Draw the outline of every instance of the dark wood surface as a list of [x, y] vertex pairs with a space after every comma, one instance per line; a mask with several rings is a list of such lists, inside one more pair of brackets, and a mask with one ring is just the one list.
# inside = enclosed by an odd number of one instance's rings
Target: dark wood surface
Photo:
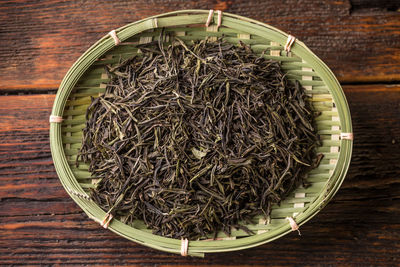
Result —
[[[116, 265], [167, 265], [171, 264], [192, 265], [267, 265], [276, 266], [339, 265], [354, 266], [399, 265], [400, 257], [400, 5], [397, 1], [302, 1], [218, 1], [59, 1], [0, 1], [0, 264], [11, 265], [29, 264]], [[178, 256], [150, 249], [126, 240], [104, 229], [89, 219], [68, 196], [62, 187], [54, 170], [49, 147], [48, 119], [58, 85], [72, 63], [93, 43], [112, 29], [142, 18], [164, 12], [188, 8], [219, 9], [260, 20], [291, 33], [303, 41], [330, 66], [342, 84], [351, 109], [355, 138], [352, 162], [345, 182], [333, 200], [315, 217], [301, 228], [302, 236], [292, 233], [273, 242], [256, 248], [231, 253], [209, 254], [203, 259]]]

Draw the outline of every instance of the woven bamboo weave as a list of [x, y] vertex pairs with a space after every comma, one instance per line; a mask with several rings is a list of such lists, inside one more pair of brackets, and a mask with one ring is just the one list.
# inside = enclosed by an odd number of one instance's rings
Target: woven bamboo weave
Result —
[[[352, 128], [349, 110], [344, 94], [337, 80], [327, 66], [299, 40], [294, 41], [288, 53], [284, 48], [288, 38], [287, 34], [273, 27], [251, 19], [227, 13], [213, 12], [206, 10], [184, 10], [151, 17], [124, 26], [103, 37], [85, 52], [71, 68], [64, 78], [59, 88], [52, 111], [52, 119], [50, 125], [50, 135], [51, 149], [55, 167], [61, 182], [71, 197], [84, 211], [88, 216], [112, 231], [132, 241], [163, 251], [192, 256], [202, 256], [206, 253], [233, 251], [257, 246], [276, 239], [293, 231], [290, 218], [299, 226], [309, 220], [328, 203], [342, 184], [349, 166], [352, 150]], [[219, 232], [217, 240], [199, 240], [190, 242], [155, 235], [139, 220], [132, 225], [128, 225], [110, 217], [89, 198], [88, 190], [96, 185], [97, 180], [88, 171], [88, 165], [81, 162], [77, 168], [75, 164], [76, 156], [81, 144], [82, 130], [85, 125], [85, 112], [91, 101], [90, 97], [96, 97], [103, 92], [108, 79], [104, 69], [104, 65], [117, 63], [140, 52], [136, 45], [158, 40], [162, 27], [170, 38], [163, 40], [168, 44], [174, 35], [186, 42], [199, 39], [224, 37], [226, 41], [237, 44], [241, 41], [249, 45], [257, 54], [265, 50], [264, 58], [280, 61], [289, 79], [298, 80], [307, 91], [316, 110], [322, 113], [316, 118], [318, 131], [324, 144], [317, 151], [325, 155], [320, 166], [309, 173], [307, 181], [312, 185], [306, 188], [299, 187], [286, 199], [281, 204], [273, 207], [270, 217], [266, 219], [259, 217], [258, 224], [246, 226], [255, 233], [250, 235], [241, 230], [233, 230], [230, 238]], [[211, 13], [211, 20], [209, 26], [205, 25]], [[219, 17], [221, 25], [217, 27]]]

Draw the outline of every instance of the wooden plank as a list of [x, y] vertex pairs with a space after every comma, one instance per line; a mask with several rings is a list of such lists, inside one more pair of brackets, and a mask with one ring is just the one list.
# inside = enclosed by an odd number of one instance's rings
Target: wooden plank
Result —
[[237, 0], [216, 2], [211, 0], [181, 2], [177, 0], [161, 1], [135, 1], [134, 5], [127, 1], [68, 1], [52, 0], [44, 2], [21, 1], [0, 3], [0, 23], [2, 27], [0, 34], [1, 45], [0, 50], [0, 90], [35, 89], [47, 90], [57, 88], [68, 69], [79, 56], [95, 42], [111, 30], [145, 17], [171, 11], [183, 9], [219, 9], [265, 22], [292, 34], [304, 42], [323, 60], [331, 67], [341, 82], [390, 81], [400, 81], [400, 73], [397, 67], [400, 63], [400, 13], [393, 11], [394, 7], [370, 10], [360, 8], [360, 4], [355, 5], [356, 10], [352, 9], [352, 5], [346, 0], [320, 2], [308, 0], [299, 4], [294, 0], [282, 2], [249, 0], [245, 2]]
[[0, 96], [0, 103], [5, 103], [0, 106], [0, 168], [1, 172], [0, 193], [0, 198], [18, 198], [23, 193], [24, 197], [31, 199], [44, 199], [63, 198], [67, 196], [60, 184], [54, 177], [56, 176], [50, 154], [49, 139], [49, 128], [48, 120], [55, 95], [42, 95], [8, 96]]
[[[24, 217], [11, 217], [3, 218], [0, 227], [0, 259], [3, 264], [74, 264], [78, 265], [111, 264], [119, 265], [126, 264], [199, 264], [203, 265], [228, 264], [233, 262], [237, 265], [257, 264], [262, 265], [266, 263], [273, 265], [344, 265], [348, 266], [357, 265], [395, 265], [399, 246], [398, 242], [400, 229], [398, 220], [384, 221], [394, 212], [399, 212], [399, 200], [394, 201], [389, 204], [385, 201], [369, 201], [333, 202], [313, 220], [301, 228], [302, 236], [292, 233], [269, 244], [237, 252], [230, 253], [208, 254], [205, 259], [199, 259], [168, 254], [144, 247], [119, 237], [112, 233], [103, 229], [97, 224], [88, 220], [85, 216], [78, 214], [35, 216], [28, 220]], [[365, 221], [359, 219], [357, 210], [364, 211], [368, 210], [365, 205], [375, 205], [380, 211], [373, 211], [370, 219]]]
[[145, 265], [180, 264], [221, 265], [234, 263], [238, 265], [306, 265], [396, 265], [400, 246], [400, 182], [398, 178], [400, 174], [400, 115], [398, 111], [400, 100], [400, 85], [364, 85], [343, 87], [351, 109], [355, 135], [354, 152], [348, 176], [335, 198], [314, 218], [301, 228], [302, 237], [292, 233], [269, 244], [238, 252], [206, 255], [204, 259], [177, 256], [147, 248], [124, 239], [106, 230], [88, 218], [63, 190], [52, 165], [48, 139], [48, 119], [55, 95], [22, 95], [0, 96], [0, 111], [0, 262], [5, 265], [18, 264], [41, 264], [106, 265], [141, 264]]

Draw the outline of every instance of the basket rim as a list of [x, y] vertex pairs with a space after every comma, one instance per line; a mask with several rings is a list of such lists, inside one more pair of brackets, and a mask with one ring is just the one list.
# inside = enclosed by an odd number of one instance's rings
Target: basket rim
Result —
[[[61, 123], [50, 123], [50, 147], [56, 171], [63, 186], [71, 197], [85, 212], [91, 218], [100, 222], [106, 213], [95, 204], [70, 192], [76, 192], [86, 195], [76, 180], [68, 164], [62, 143], [61, 132]], [[60, 84], [53, 106], [52, 115], [62, 116], [66, 102], [76, 83], [96, 59], [114, 47], [114, 41], [109, 35], [105, 35], [82, 54], [69, 70]], [[297, 40], [291, 49], [295, 54], [307, 61], [326, 84], [337, 106], [342, 132], [352, 133], [352, 126], [350, 113], [347, 101], [340, 85], [333, 73], [322, 60], [317, 57], [303, 42]], [[171, 26], [175, 27], [185, 25], [204, 23], [208, 16], [209, 10], [190, 9], [170, 12], [153, 16], [122, 26], [116, 30], [121, 41], [125, 40], [144, 31], [158, 27], [154, 23], [154, 19], [160, 19], [158, 23], [160, 27]], [[353, 141], [341, 139], [337, 164], [331, 176], [319, 195], [304, 212], [300, 213], [296, 218], [298, 225], [302, 225], [316, 215], [336, 193], [344, 180], [350, 164]], [[189, 255], [201, 256], [205, 253], [232, 251], [253, 247], [272, 241], [291, 232], [290, 224], [284, 224], [279, 227], [264, 233], [233, 240], [223, 240], [207, 242], [201, 241], [190, 241], [189, 248]], [[138, 243], [164, 251], [176, 253], [180, 253], [180, 240], [166, 237], [157, 236], [151, 233], [147, 233], [124, 224], [114, 219], [109, 228], [113, 232]], [[237, 28], [243, 27], [251, 34], [263, 36], [284, 45], [288, 37], [286, 33], [270, 25], [245, 17], [225, 12], [223, 16], [222, 25], [226, 24], [233, 25]]]

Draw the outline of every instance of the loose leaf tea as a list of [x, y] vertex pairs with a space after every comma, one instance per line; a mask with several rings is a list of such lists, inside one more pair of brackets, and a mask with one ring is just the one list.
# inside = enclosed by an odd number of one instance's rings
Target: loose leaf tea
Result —
[[219, 230], [229, 235], [232, 228], [241, 229], [251, 234], [246, 224], [253, 223], [256, 215], [269, 216], [271, 205], [279, 203], [295, 188], [304, 181], [305, 174], [317, 165], [321, 157], [316, 155], [315, 148], [321, 144], [312, 123], [315, 114], [300, 83], [287, 80], [278, 62], [265, 59], [262, 54], [258, 55], [242, 42], [235, 46], [220, 39], [216, 41], [202, 40], [187, 44], [176, 37], [168, 47], [160, 41], [138, 46], [142, 53], [117, 65], [106, 68], [110, 81], [102, 95], [93, 99], [87, 111], [82, 145], [78, 157], [90, 165], [89, 170], [100, 181], [91, 193], [92, 199], [103, 209], [129, 225], [139, 218], [156, 234], [169, 237], [194, 239], [214, 237]]

